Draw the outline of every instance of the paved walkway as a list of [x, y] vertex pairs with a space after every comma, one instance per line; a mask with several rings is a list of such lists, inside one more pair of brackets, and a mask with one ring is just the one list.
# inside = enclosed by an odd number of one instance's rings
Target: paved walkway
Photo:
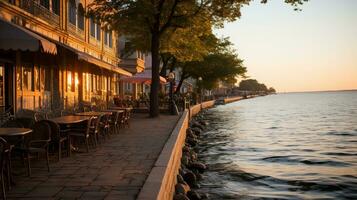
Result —
[[78, 153], [70, 158], [65, 158], [58, 162], [51, 162], [51, 172], [47, 173], [45, 162], [39, 161], [35, 161], [32, 171], [32, 177], [19, 176], [15, 176], [16, 185], [8, 194], [9, 199], [115, 199], [135, 199], [138, 194], [173, 128], [178, 120], [178, 116], [163, 115], [155, 119], [147, 118], [147, 114], [136, 114], [131, 121], [131, 127], [122, 129], [120, 135], [113, 135], [110, 140], [106, 140], [97, 150], [92, 149], [89, 153]]

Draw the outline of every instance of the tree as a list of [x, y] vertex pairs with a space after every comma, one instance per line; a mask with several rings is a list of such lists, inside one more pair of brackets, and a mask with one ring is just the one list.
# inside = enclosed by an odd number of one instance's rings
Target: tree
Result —
[[269, 87], [268, 91], [271, 95], [272, 94], [276, 93], [276, 91], [273, 87]]
[[243, 60], [239, 59], [235, 51], [232, 47], [232, 43], [227, 38], [223, 38], [219, 40], [216, 37], [216, 41], [211, 39], [209, 43], [210, 51], [202, 60], [185, 62], [178, 63], [177, 65], [181, 70], [181, 78], [177, 87], [176, 92], [177, 93], [179, 92], [184, 80], [190, 77], [197, 79], [198, 77], [202, 77], [202, 86], [207, 89], [211, 89], [217, 86], [218, 81], [228, 82], [232, 83], [237, 81], [236, 77], [240, 76], [245, 77], [246, 69], [243, 65]]
[[[163, 39], [165, 34], [178, 28], [190, 28], [192, 24], [191, 20], [196, 16], [206, 16], [208, 21], [214, 26], [218, 26], [223, 27], [224, 21], [233, 21], [237, 19], [241, 16], [240, 9], [242, 6], [247, 4], [252, 0], [161, 0], [95, 0], [90, 6], [89, 14], [93, 14], [101, 20], [110, 24], [112, 28], [116, 29], [123, 34], [130, 37], [131, 41], [137, 44], [137, 46], [151, 51], [152, 59], [152, 79], [150, 97], [150, 116], [155, 117], [159, 115], [159, 81], [161, 39]], [[285, 2], [295, 6], [307, 0], [285, 0]], [[261, 3], [266, 3], [267, 0], [262, 0]]]
[[269, 90], [265, 84], [261, 83], [260, 83], [255, 79], [245, 79], [247, 80], [242, 80], [239, 85], [239, 90], [248, 91], [258, 91], [269, 92]]

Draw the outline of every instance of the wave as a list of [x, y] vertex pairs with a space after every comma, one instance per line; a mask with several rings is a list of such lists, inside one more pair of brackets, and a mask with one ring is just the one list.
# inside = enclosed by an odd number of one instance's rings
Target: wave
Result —
[[324, 153], [321, 153], [325, 155], [340, 156], [357, 156], [357, 153], [352, 153], [338, 152], [328, 152]]
[[267, 157], [260, 159], [262, 160], [270, 162], [275, 162], [290, 163], [294, 164], [296, 163], [300, 163], [308, 165], [319, 165], [338, 166], [350, 166], [350, 164], [348, 163], [338, 161], [326, 160], [322, 160], [306, 159], [294, 158], [297, 156], [291, 155], [287, 156], [273, 156]]
[[330, 131], [325, 134], [331, 135], [342, 136], [357, 136], [357, 131], [355, 130], [352, 132], [343, 131], [339, 132], [335, 131]]
[[[306, 180], [295, 180], [283, 179], [267, 175], [249, 172], [243, 170], [235, 167], [237, 169], [232, 169], [233, 165], [227, 164], [221, 164], [221, 167], [225, 166], [229, 168], [220, 168], [218, 173], [226, 177], [226, 179], [231, 181], [243, 183], [245, 182], [249, 182], [249, 185], [253, 185], [260, 186], [277, 189], [281, 188], [282, 185], [289, 185], [288, 190], [293, 191], [311, 191], [309, 190], [318, 191], [327, 191], [331, 192], [340, 191], [350, 191], [357, 187], [357, 182], [353, 180], [351, 181], [344, 181], [337, 177], [331, 177], [331, 180], [336, 180], [333, 182], [326, 179]], [[349, 178], [356, 178], [352, 175], [349, 175]], [[341, 181], [335, 181], [339, 179]]]

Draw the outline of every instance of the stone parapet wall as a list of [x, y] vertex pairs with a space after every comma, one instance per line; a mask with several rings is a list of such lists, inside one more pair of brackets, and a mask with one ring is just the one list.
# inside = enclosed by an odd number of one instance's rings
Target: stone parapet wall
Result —
[[224, 101], [226, 103], [230, 103], [236, 101], [238, 101], [244, 98], [240, 96], [236, 97], [225, 98]]
[[177, 123], [158, 158], [152, 169], [141, 190], [138, 196], [137, 200], [160, 200], [173, 199], [175, 192], [176, 179], [179, 169], [181, 165], [182, 149], [185, 143], [186, 135], [186, 131], [188, 127], [189, 123], [189, 119], [199, 113], [203, 109], [209, 108], [214, 106], [215, 101], [214, 100], [208, 101], [193, 106], [188, 110], [184, 111], [182, 115]]
[[198, 114], [201, 110], [202, 109], [204, 109], [209, 108], [214, 106], [215, 102], [216, 101], [212, 100], [210, 101], [202, 102], [202, 104], [197, 104], [191, 107], [189, 111], [190, 118]]
[[181, 165], [182, 147], [184, 146], [186, 137], [186, 129], [188, 128], [189, 118], [189, 114], [187, 110], [183, 112], [183, 113], [178, 122], [173, 130], [171, 135], [168, 139], [158, 159], [154, 165], [139, 194], [137, 200], [153, 200], [172, 199], [174, 195], [176, 182], [176, 176]]

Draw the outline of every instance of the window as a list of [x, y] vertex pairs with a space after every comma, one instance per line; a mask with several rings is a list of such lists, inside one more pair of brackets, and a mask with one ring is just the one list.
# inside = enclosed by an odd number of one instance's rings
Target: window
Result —
[[16, 86], [17, 90], [21, 90], [20, 91], [22, 90], [22, 68], [20, 67], [16, 67]]
[[82, 30], [84, 30], [84, 9], [82, 5], [83, 4], [79, 4], [78, 9], [78, 13], [77, 18], [78, 28]]
[[96, 32], [96, 28], [95, 25], [96, 25], [94, 21], [94, 18], [92, 17], [90, 17], [90, 35], [93, 37], [95, 37]]
[[49, 0], [40, 0], [40, 5], [41, 5], [46, 8], [49, 9], [49, 4], [50, 6]]
[[108, 32], [106, 29], [104, 32], [104, 44], [107, 45], [108, 45]]
[[52, 10], [55, 14], [59, 15], [60, 9], [60, 0], [52, 0]]
[[96, 37], [99, 42], [101, 39], [101, 27], [99, 23], [97, 23], [96, 26]]
[[102, 76], [102, 86], [101, 90], [104, 92], [108, 91], [107, 90], [107, 77], [106, 76]]
[[68, 12], [69, 22], [74, 25], [76, 25], [76, 7], [75, 0], [69, 0], [68, 3], [68, 10], [69, 10]]
[[109, 31], [108, 36], [109, 43], [109, 47], [112, 48], [113, 44], [112, 39], [112, 31]]
[[75, 78], [74, 74], [70, 71], [67, 71], [67, 91], [70, 92], [74, 92], [75, 90]]
[[34, 67], [34, 89], [35, 91], [39, 91], [40, 89], [40, 71], [39, 67]]
[[27, 66], [23, 68], [22, 81], [23, 81], [22, 88], [23, 90], [32, 91], [33, 89], [32, 85], [32, 81], [33, 67]]

